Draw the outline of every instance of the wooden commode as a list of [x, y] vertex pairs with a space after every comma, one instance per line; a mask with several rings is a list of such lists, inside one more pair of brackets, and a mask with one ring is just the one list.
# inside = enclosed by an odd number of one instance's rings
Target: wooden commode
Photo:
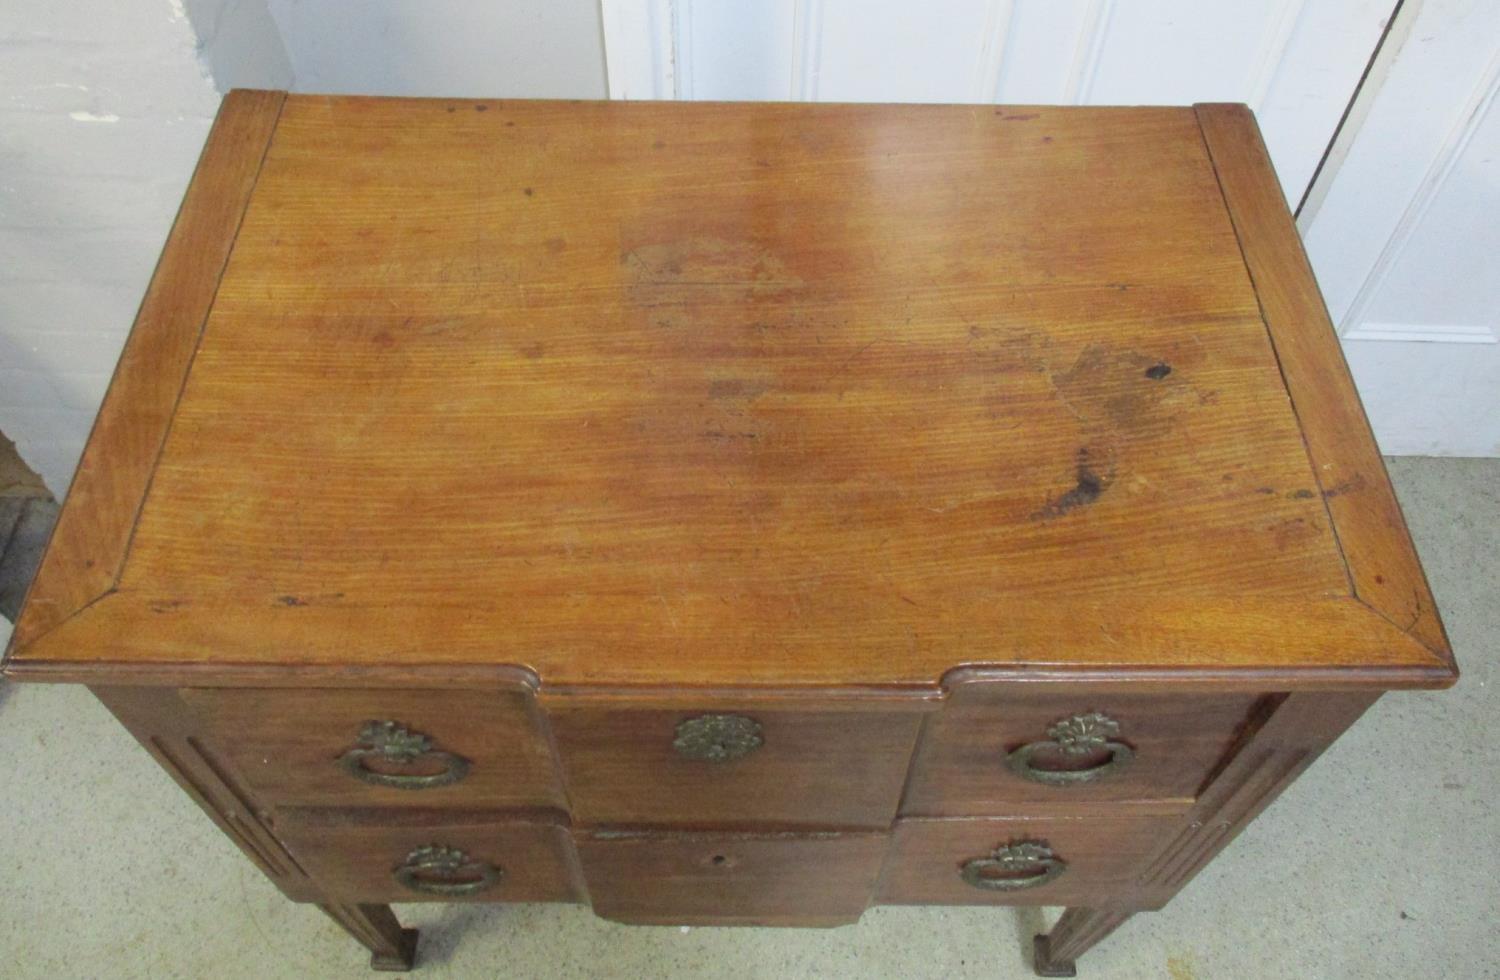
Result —
[[10, 678], [85, 683], [288, 898], [318, 904], [390, 970], [412, 966], [416, 943], [388, 902], [575, 902], [627, 923], [821, 925], [853, 922], [873, 903], [1067, 906], [1035, 951], [1038, 972], [1054, 977], [1134, 912], [1161, 907], [1385, 690], [1451, 685], [1457, 669], [1257, 128], [1245, 107], [1112, 108], [471, 101], [327, 97], [238, 90], [226, 98], [132, 332], [4, 664]]

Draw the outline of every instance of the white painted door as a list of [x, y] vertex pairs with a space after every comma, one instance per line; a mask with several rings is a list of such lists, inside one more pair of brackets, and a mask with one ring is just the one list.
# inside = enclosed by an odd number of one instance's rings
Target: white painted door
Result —
[[1495, 332], [1500, 316], [1500, 110], [1494, 107], [1500, 84], [1500, 4], [1492, 0], [1424, 0], [1387, 45], [1388, 63], [1361, 96], [1364, 119], [1336, 171], [1319, 179], [1319, 191], [1298, 222], [1381, 446], [1389, 454], [1500, 456], [1500, 349]]

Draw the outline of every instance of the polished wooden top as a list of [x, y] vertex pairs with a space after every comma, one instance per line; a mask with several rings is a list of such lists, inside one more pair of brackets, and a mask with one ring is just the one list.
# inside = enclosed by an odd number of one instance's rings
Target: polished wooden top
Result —
[[1241, 107], [1134, 109], [407, 100], [236, 93], [227, 100], [91, 443], [7, 665], [19, 677], [157, 676], [215, 665], [250, 682], [286, 665], [338, 677], [450, 677], [500, 664], [525, 668], [545, 686], [932, 686], [955, 666], [1131, 678], [1185, 674], [1210, 683], [1427, 685], [1452, 681], [1452, 657], [1251, 119]]

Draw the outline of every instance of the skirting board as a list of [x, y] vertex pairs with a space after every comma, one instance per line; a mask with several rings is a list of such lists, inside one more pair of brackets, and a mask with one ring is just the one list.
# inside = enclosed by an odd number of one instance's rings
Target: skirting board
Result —
[[1495, 344], [1500, 340], [1489, 326], [1482, 325], [1366, 322], [1344, 333], [1342, 340], [1349, 341], [1419, 342], [1430, 343]]

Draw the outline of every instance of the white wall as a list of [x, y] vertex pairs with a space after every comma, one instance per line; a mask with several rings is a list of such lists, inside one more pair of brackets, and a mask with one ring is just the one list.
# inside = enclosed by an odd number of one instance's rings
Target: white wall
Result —
[[1490, 0], [1423, 0], [1404, 41], [1374, 90], [1365, 119], [1315, 213], [1303, 223], [1304, 237], [1383, 450], [1397, 454], [1500, 455], [1500, 226], [1500, 34], [1500, 4]]
[[55, 493], [65, 490], [219, 99], [195, 55], [196, 39], [181, 7], [168, 0], [5, 0], [0, 5], [0, 426]]
[[604, 59], [598, 0], [384, 0], [270, 0], [270, 8], [295, 71], [297, 91], [425, 96], [462, 96], [564, 98], [604, 98], [605, 90]]

